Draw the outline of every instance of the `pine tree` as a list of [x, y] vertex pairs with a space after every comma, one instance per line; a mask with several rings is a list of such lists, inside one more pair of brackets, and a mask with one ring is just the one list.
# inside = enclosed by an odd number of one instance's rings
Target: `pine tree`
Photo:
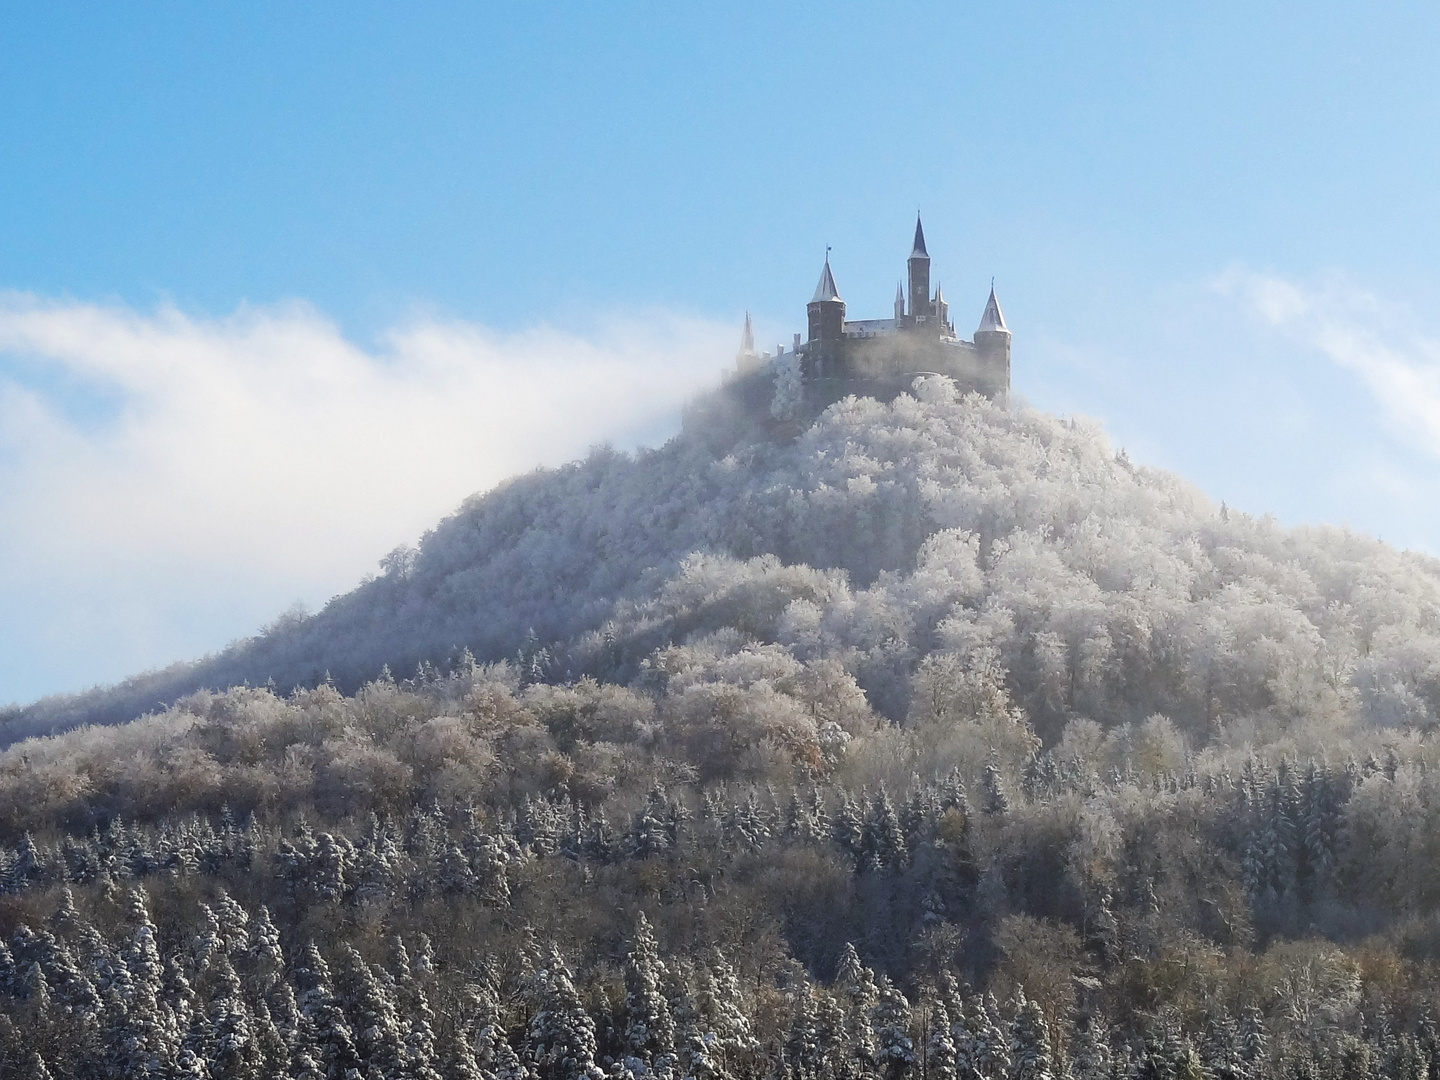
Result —
[[832, 837], [835, 844], [852, 859], [857, 868], [861, 867], [863, 826], [860, 813], [848, 793], [842, 791], [839, 805], [832, 821]]
[[885, 976], [879, 982], [877, 1001], [870, 1016], [876, 1039], [878, 1064], [882, 1074], [892, 1080], [901, 1080], [909, 1075], [915, 1065], [916, 1060], [914, 1044], [909, 1035], [910, 1007], [904, 996]]
[[108, 986], [105, 997], [109, 1023], [105, 1038], [110, 1066], [124, 1076], [142, 1078], [162, 1076], [175, 1060], [180, 1047], [181, 1036], [172, 1013], [161, 1001], [165, 973], [156, 948], [156, 928], [150, 920], [144, 892], [136, 888], [128, 897], [128, 915], [132, 931]]
[[675, 1028], [668, 1004], [661, 988], [665, 973], [649, 923], [642, 911], [637, 917], [636, 926], [625, 964], [624, 1043], [627, 1057], [637, 1059], [641, 1066], [626, 1063], [636, 1073], [653, 1071], [664, 1074], [673, 1066]]
[[330, 969], [314, 944], [310, 942], [303, 951], [296, 972], [297, 985], [300, 992], [299, 1007], [303, 1023], [297, 1054], [303, 1057], [311, 1044], [318, 1055], [317, 1063], [328, 1080], [346, 1080], [352, 1070], [358, 1070], [361, 1066], [354, 1033], [341, 1007], [331, 980]]
[[666, 811], [664, 792], [657, 786], [651, 790], [643, 807], [635, 813], [627, 843], [627, 850], [632, 857], [642, 859], [658, 856], [670, 848], [670, 838], [665, 819]]
[[404, 1030], [405, 1075], [416, 1080], [441, 1080], [438, 1070], [439, 1058], [436, 1046], [435, 1019], [424, 984], [430, 973], [429, 942], [422, 934], [420, 951], [413, 961], [399, 936], [392, 940], [392, 973], [398, 1010]]
[[717, 1053], [728, 1072], [735, 1072], [739, 1062], [758, 1053], [760, 1046], [753, 1033], [736, 972], [721, 953], [715, 951], [709, 964], [697, 964], [697, 983], [693, 1001], [702, 1024], [714, 1037], [713, 1050]]
[[345, 963], [343, 969], [347, 1010], [353, 1022], [356, 1049], [366, 1069], [371, 1073], [387, 1080], [404, 1076], [405, 1063], [404, 1034], [399, 1015], [393, 983], [387, 973], [366, 963], [351, 945], [344, 948]]
[[601, 1080], [603, 1073], [595, 1064], [596, 1042], [594, 1023], [584, 1008], [575, 989], [572, 977], [558, 951], [553, 946], [545, 968], [540, 974], [543, 991], [542, 1007], [531, 1020], [529, 1028], [529, 1047], [541, 1080]]
[[993, 753], [987, 760], [981, 775], [983, 796], [982, 809], [985, 814], [996, 817], [1002, 817], [1009, 811], [1009, 801], [995, 755]]
[[1015, 1080], [1053, 1080], [1050, 1052], [1048, 1026], [1037, 1003], [1022, 996], [1017, 1001], [1010, 1029], [1011, 1077]]
[[1261, 1013], [1253, 1006], [1243, 1012], [1240, 1024], [1240, 1055], [1249, 1070], [1249, 1075], [1255, 1075], [1261, 1071], [1266, 1058], [1268, 1047], [1268, 1038]]
[[794, 845], [808, 844], [814, 837], [814, 824], [808, 808], [797, 790], [792, 792], [786, 804], [782, 828], [782, 836], [787, 843]]
[[1331, 888], [1335, 864], [1333, 845], [1332, 795], [1327, 770], [1312, 761], [1307, 768], [1302, 795], [1302, 841], [1308, 888], [1311, 896], [1327, 894]]
[[281, 945], [279, 932], [272, 920], [267, 907], [261, 905], [252, 918], [248, 930], [249, 945], [247, 950], [250, 967], [256, 988], [263, 994], [267, 994], [279, 984], [284, 975], [286, 964]]
[[461, 986], [452, 1020], [443, 1039], [440, 1057], [443, 1075], [449, 1080], [487, 1080], [486, 1074], [482, 1071], [476, 1054], [477, 1022], [483, 1007], [477, 987], [473, 983]]
[[222, 951], [215, 959], [208, 974], [212, 992], [208, 1015], [211, 1048], [207, 1064], [213, 1080], [259, 1080], [264, 1066], [264, 1059], [251, 1014], [242, 996], [241, 985], [226, 955]]
[[1108, 1036], [1108, 1027], [1101, 1016], [1090, 1014], [1077, 1026], [1071, 1050], [1070, 1073], [1073, 1080], [1110, 1080], [1112, 1073], [1112, 1056]]
[[849, 1058], [854, 1064], [855, 1075], [868, 1076], [880, 1067], [880, 1054], [872, 1016], [879, 1000], [879, 989], [875, 983], [873, 972], [862, 964], [853, 943], [847, 943], [842, 953], [834, 985], [844, 1004], [847, 1018], [847, 1038]]
[[819, 1068], [821, 1059], [820, 1035], [814, 991], [808, 979], [804, 979], [802, 974], [791, 990], [791, 1023], [784, 1047], [784, 1059], [787, 1064], [804, 1075], [814, 1075]]
[[973, 1040], [974, 1048], [972, 1062], [975, 1073], [986, 1080], [1005, 1080], [1009, 1076], [1011, 1064], [1008, 1039], [1002, 1028], [998, 1006], [992, 994], [986, 994], [984, 998], [974, 1000], [968, 1026]]
[[927, 1045], [926, 1060], [926, 1076], [935, 1080], [959, 1080], [958, 1053], [948, 1010], [943, 999], [936, 1002], [930, 1014], [930, 1034]]
[[875, 796], [864, 823], [862, 838], [862, 858], [876, 868], [898, 873], [903, 869], [907, 859], [907, 851], [901, 825], [885, 790], [882, 786]]
[[453, 841], [447, 841], [441, 851], [437, 876], [437, 884], [441, 893], [448, 896], [458, 896], [469, 895], [475, 891], [477, 886], [476, 878], [470, 862], [459, 844]]

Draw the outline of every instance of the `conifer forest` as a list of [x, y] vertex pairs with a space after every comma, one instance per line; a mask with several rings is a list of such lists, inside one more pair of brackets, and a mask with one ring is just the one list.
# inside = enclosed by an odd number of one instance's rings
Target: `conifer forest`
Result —
[[1202, 1080], [1437, 1080], [1440, 1060], [1440, 563], [1337, 528], [1291, 529], [1212, 501], [1176, 477], [1135, 464], [1086, 424], [963, 396], [935, 377], [889, 404], [848, 398], [797, 435], [764, 430], [726, 411], [723, 395], [697, 403], [670, 444], [631, 456], [600, 447], [581, 463], [525, 476], [470, 502], [352, 592], [202, 660], [0, 714], [0, 1076], [37, 1080]]

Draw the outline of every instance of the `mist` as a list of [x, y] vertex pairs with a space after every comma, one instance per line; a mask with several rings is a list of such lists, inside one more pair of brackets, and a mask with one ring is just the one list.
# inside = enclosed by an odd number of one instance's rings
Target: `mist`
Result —
[[243, 307], [223, 318], [197, 316], [162, 306], [150, 312], [12, 293], [0, 297], [0, 598], [0, 702], [76, 689], [217, 648], [297, 605], [312, 608], [363, 578], [392, 547], [412, 542], [466, 496], [514, 474], [566, 460], [605, 440], [623, 447], [662, 439], [678, 425], [678, 407], [700, 387], [715, 382], [734, 328], [660, 312], [600, 319], [585, 333], [538, 327], [508, 334], [465, 322], [422, 316], [395, 326], [362, 347], [310, 306]]

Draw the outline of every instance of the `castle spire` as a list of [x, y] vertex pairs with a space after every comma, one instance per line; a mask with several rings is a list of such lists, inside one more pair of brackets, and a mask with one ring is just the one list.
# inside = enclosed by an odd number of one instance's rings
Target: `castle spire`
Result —
[[917, 220], [912, 251], [907, 260], [907, 271], [910, 295], [910, 317], [917, 323], [922, 322], [934, 312], [930, 302], [930, 258], [927, 251], [920, 218], [917, 211]]
[[828, 260], [828, 248], [821, 276], [811, 303], [835, 301], [841, 301]]
[[920, 216], [917, 211], [917, 219], [911, 255], [910, 258], [920, 257], [929, 258], [926, 246]]
[[742, 338], [737, 356], [737, 361], [752, 359], [758, 356], [755, 349], [753, 329], [751, 314], [747, 311], [745, 315], [744, 327], [742, 333]]
[[977, 333], [991, 331], [1009, 333], [995, 293], [993, 282]]

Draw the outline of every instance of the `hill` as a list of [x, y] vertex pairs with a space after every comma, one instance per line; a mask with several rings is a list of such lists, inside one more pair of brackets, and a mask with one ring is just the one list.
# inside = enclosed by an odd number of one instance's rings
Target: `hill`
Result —
[[385, 669], [410, 675], [422, 664], [446, 668], [463, 654], [491, 662], [545, 649], [549, 677], [629, 679], [658, 640], [728, 624], [797, 652], [839, 655], [886, 717], [904, 719], [912, 676], [925, 655], [988, 643], [1000, 652], [1014, 691], [1045, 737], [1075, 713], [1117, 723], [1163, 712], [1201, 740], [1227, 719], [1324, 714], [1328, 719], [1428, 725], [1440, 714], [1440, 688], [1434, 681], [1440, 563], [1335, 529], [1295, 530], [1221, 510], [1175, 476], [1131, 465], [1096, 429], [1028, 411], [1012, 414], [977, 397], [957, 400], [938, 381], [889, 405], [849, 398], [791, 442], [728, 430], [698, 408], [680, 438], [632, 457], [603, 448], [563, 469], [533, 473], [470, 500], [423, 538], [418, 549], [388, 555], [381, 573], [311, 616], [289, 617], [212, 658], [139, 677], [127, 684], [12, 710], [3, 727], [7, 740], [83, 724], [125, 721], [197, 689], [270, 684], [284, 690], [326, 681], [350, 692]]
[[535, 1078], [883, 1077], [889, 1080], [1128, 1080], [1133, 1077], [1418, 1077], [1440, 1068], [1434, 1016], [1440, 921], [1435, 725], [1440, 712], [1440, 564], [1337, 529], [1289, 529], [1217, 506], [1174, 476], [1136, 466], [1088, 425], [993, 405], [931, 378], [889, 404], [847, 398], [794, 439], [744, 430], [717, 400], [697, 406], [680, 438], [634, 457], [605, 450], [474, 499], [355, 591], [211, 658], [78, 699], [38, 703], [8, 718], [10, 736], [78, 726], [0, 752], [0, 1014], [0, 1068], [6, 1076]]

